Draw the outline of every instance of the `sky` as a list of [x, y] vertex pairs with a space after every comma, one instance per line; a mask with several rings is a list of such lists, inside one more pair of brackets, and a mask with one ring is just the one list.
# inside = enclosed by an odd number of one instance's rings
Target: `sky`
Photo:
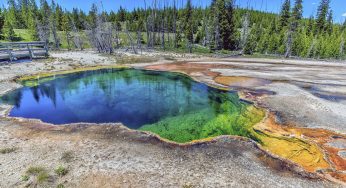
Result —
[[[75, 7], [86, 11], [90, 8], [92, 3], [102, 4], [104, 9], [108, 11], [114, 11], [118, 10], [120, 6], [129, 10], [131, 10], [137, 7], [145, 7], [145, 0], [84, 0], [54, 0], [64, 8], [70, 10]], [[236, 5], [245, 8], [247, 7], [259, 10], [265, 10], [270, 12], [279, 13], [283, 0], [235, 0]], [[345, 0], [331, 0], [331, 9], [333, 10], [334, 18], [335, 22], [343, 22], [346, 18], [346, 4]], [[303, 0], [304, 4], [304, 17], [309, 17], [312, 15], [316, 15], [317, 8], [320, 0]], [[201, 6], [205, 6], [209, 5], [211, 0], [192, 0], [195, 5]], [[177, 0], [178, 4], [181, 5], [187, 0]], [[150, 6], [153, 0], [146, 0], [147, 6]], [[0, 4], [6, 4], [7, 0], [0, 0]], [[164, 0], [158, 0], [158, 2], [164, 2]], [[295, 0], [291, 0], [292, 4]], [[173, 2], [172, 0], [167, 1]]]

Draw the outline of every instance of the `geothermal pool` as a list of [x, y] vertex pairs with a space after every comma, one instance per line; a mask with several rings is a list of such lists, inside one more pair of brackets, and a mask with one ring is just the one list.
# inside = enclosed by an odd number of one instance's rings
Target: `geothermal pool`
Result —
[[246, 102], [239, 99], [237, 93], [213, 88], [201, 83], [194, 81], [189, 77], [182, 74], [176, 73], [128, 69], [106, 69], [100, 70], [87, 71], [23, 81], [24, 86], [1, 97], [1, 102], [14, 106], [8, 116], [39, 119], [46, 123], [59, 124], [77, 123], [81, 122], [90, 123], [121, 123], [130, 128], [153, 132], [167, 139], [178, 142], [185, 142], [222, 135], [237, 135], [255, 138], [251, 127], [263, 119], [264, 115], [263, 111]]

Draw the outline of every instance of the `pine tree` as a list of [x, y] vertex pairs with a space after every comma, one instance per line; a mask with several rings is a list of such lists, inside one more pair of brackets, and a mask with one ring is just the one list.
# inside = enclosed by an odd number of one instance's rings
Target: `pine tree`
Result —
[[251, 31], [250, 32], [244, 48], [244, 54], [248, 54], [250, 55], [254, 53], [256, 49], [257, 45], [257, 41], [260, 34], [259, 27], [258, 28], [256, 24], [255, 24], [251, 27]]
[[5, 19], [6, 17], [5, 22], [8, 21], [8, 24], [6, 25], [10, 24], [12, 28], [14, 27], [19, 28], [17, 27], [18, 25], [18, 21], [17, 17], [18, 13], [17, 14], [16, 4], [15, 0], [8, 0], [8, 8], [6, 12]]
[[328, 14], [327, 23], [326, 30], [330, 36], [333, 32], [333, 12], [331, 9]]
[[2, 32], [4, 24], [4, 13], [2, 9], [0, 7], [0, 40], [3, 39], [3, 35]]
[[95, 29], [97, 26], [97, 19], [98, 9], [96, 4], [92, 4], [92, 6], [89, 12], [88, 18], [88, 22], [90, 26], [91, 29]]
[[22, 28], [27, 28], [28, 26], [28, 19], [29, 19], [27, 15], [29, 12], [29, 1], [27, 0], [22, 0], [21, 3], [21, 20], [23, 21], [22, 26]]
[[17, 7], [16, 2], [15, 0], [8, 0], [7, 3], [8, 9], [7, 7], [6, 16], [5, 14], [6, 19], [5, 21], [9, 19], [9, 22], [11, 22], [11, 26], [13, 27], [17, 27], [18, 23], [17, 15], [18, 15], [17, 11]]
[[120, 22], [122, 22], [126, 21], [126, 15], [127, 13], [125, 9], [121, 6], [120, 7], [118, 13], [118, 18]]
[[63, 11], [62, 7], [58, 4], [57, 5], [55, 11], [56, 26], [59, 32], [60, 31], [62, 30], [62, 20], [64, 12]]
[[16, 36], [13, 28], [13, 23], [12, 25], [11, 19], [7, 18], [10, 16], [12, 16], [6, 12], [5, 13], [5, 19], [2, 31], [4, 36], [5, 40], [12, 41], [14, 41]]
[[177, 24], [176, 33], [175, 39], [176, 47], [177, 48], [181, 47], [181, 42], [182, 38], [181, 34], [182, 36], [181, 32], [182, 34], [182, 29], [180, 23], [178, 26]]
[[325, 31], [326, 25], [326, 21], [329, 9], [330, 0], [321, 0], [320, 4], [318, 8], [317, 15], [316, 23], [315, 34], [321, 32]]
[[230, 0], [227, 2], [226, 3], [227, 16], [228, 26], [227, 31], [228, 35], [225, 44], [225, 48], [229, 50], [235, 50], [237, 47], [237, 34], [236, 23], [234, 13], [235, 12], [234, 7], [234, 0]]
[[292, 14], [291, 21], [291, 25], [294, 32], [296, 31], [299, 26], [299, 22], [300, 22], [303, 16], [303, 0], [296, 0], [295, 3]]
[[58, 24], [58, 19], [57, 17], [58, 15], [56, 11], [57, 11], [57, 7], [54, 1], [55, 0], [52, 0], [51, 5], [50, 23], [50, 27], [52, 32], [55, 46], [56, 49], [59, 49], [60, 47], [60, 40], [57, 33], [59, 22]]
[[307, 29], [306, 31], [307, 35], [308, 35], [314, 32], [315, 21], [313, 16], [310, 16], [308, 20], [307, 27], [306, 25]]
[[193, 35], [193, 21], [192, 23], [193, 16], [192, 18], [193, 10], [191, 0], [187, 0], [187, 2], [185, 10], [185, 16], [184, 20], [185, 26], [184, 24], [185, 36], [186, 38], [188, 43], [188, 47], [189, 53], [192, 53]]
[[80, 26], [79, 30], [83, 30], [86, 29], [85, 26], [86, 21], [87, 23], [87, 17], [86, 13], [82, 10], [80, 8], [79, 13], [80, 24], [79, 28]]
[[297, 29], [302, 18], [303, 10], [302, 0], [296, 0], [295, 3], [292, 14], [292, 16], [290, 19], [290, 26], [287, 36], [285, 57], [287, 58], [291, 56], [292, 50], [292, 46], [294, 42], [295, 37], [297, 34]]
[[280, 32], [277, 27], [278, 20], [276, 18], [274, 21], [270, 23], [269, 36], [272, 36], [269, 39], [268, 52], [274, 54], [276, 54], [280, 45], [279, 43], [280, 41], [280, 35], [276, 34], [279, 32]]
[[71, 36], [71, 32], [70, 34], [71, 28], [70, 19], [68, 13], [64, 13], [66, 14], [63, 14], [62, 21], [62, 31], [64, 32], [67, 43], [68, 46], [67, 46], [70, 51], [71, 48], [70, 42]]
[[[82, 24], [79, 15], [80, 17], [79, 10], [77, 8], [73, 8], [72, 13], [72, 19], [75, 24], [77, 29], [81, 29], [82, 28]], [[114, 13], [113, 10], [112, 13]]]
[[217, 44], [218, 44], [217, 48], [218, 50], [223, 49], [225, 49], [225, 43], [229, 40], [228, 25], [227, 10], [226, 12], [225, 0], [217, 0], [215, 4], [215, 8], [214, 10], [216, 14], [217, 26], [217, 30], [218, 28], [217, 34], [220, 35], [216, 38], [218, 38]]
[[291, 5], [290, 0], [285, 0], [283, 5], [282, 6], [280, 14], [280, 22], [279, 29], [281, 30], [285, 27], [289, 25], [289, 20], [291, 15], [290, 14], [290, 7]]
[[212, 1], [212, 8], [214, 24], [215, 41], [216, 49], [220, 50], [221, 49], [233, 50], [236, 49], [236, 33], [234, 17], [234, 5], [233, 0], [214, 0], [216, 1]]
[[27, 20], [27, 26], [30, 36], [31, 40], [36, 41], [40, 40], [39, 39], [37, 23], [37, 16], [38, 8], [35, 0], [30, 0], [29, 3], [28, 7]]
[[47, 43], [49, 42], [50, 32], [50, 18], [51, 10], [46, 0], [40, 0], [40, 4], [41, 6], [39, 14], [39, 18], [36, 23], [37, 25], [39, 37], [41, 41], [45, 41]]

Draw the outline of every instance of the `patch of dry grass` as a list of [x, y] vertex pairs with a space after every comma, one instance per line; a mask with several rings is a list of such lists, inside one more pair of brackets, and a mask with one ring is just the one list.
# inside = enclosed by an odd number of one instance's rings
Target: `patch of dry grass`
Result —
[[14, 152], [19, 148], [14, 147], [10, 147], [8, 148], [4, 148], [0, 149], [0, 153], [2, 154], [6, 154]]
[[74, 158], [74, 155], [72, 151], [66, 151], [62, 153], [61, 159], [62, 161], [67, 163], [71, 162]]

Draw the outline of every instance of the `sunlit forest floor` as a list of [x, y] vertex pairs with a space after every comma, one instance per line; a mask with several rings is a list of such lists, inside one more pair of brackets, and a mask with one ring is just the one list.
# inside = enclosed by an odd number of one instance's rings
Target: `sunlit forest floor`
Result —
[[[196, 80], [217, 87], [237, 90], [241, 98], [253, 102], [257, 106], [267, 111], [267, 117], [252, 129], [262, 138], [262, 144], [256, 143], [248, 139], [234, 136], [224, 136], [212, 139], [203, 140], [183, 145], [163, 141], [153, 134], [130, 130], [120, 125], [106, 125], [102, 126], [81, 124], [76, 125], [56, 126], [48, 125], [36, 120], [14, 119], [6, 117], [9, 106], [1, 105], [0, 132], [0, 175], [0, 187], [21, 187], [25, 186], [54, 187], [60, 184], [66, 187], [229, 187], [233, 186], [272, 187], [341, 187], [345, 185], [346, 177], [344, 173], [346, 169], [346, 83], [345, 79], [346, 65], [341, 63], [255, 58], [219, 58], [190, 54], [179, 54], [160, 52], [147, 52], [142, 55], [131, 55], [124, 53], [116, 56], [100, 55], [91, 51], [82, 52], [52, 52], [51, 58], [11, 64], [0, 65], [0, 94], [21, 86], [14, 79], [22, 76], [41, 75], [49, 75], [58, 71], [70, 72], [107, 67], [127, 66], [144, 69], [181, 72], [189, 75]], [[59, 166], [68, 171], [63, 175], [57, 173]]]

